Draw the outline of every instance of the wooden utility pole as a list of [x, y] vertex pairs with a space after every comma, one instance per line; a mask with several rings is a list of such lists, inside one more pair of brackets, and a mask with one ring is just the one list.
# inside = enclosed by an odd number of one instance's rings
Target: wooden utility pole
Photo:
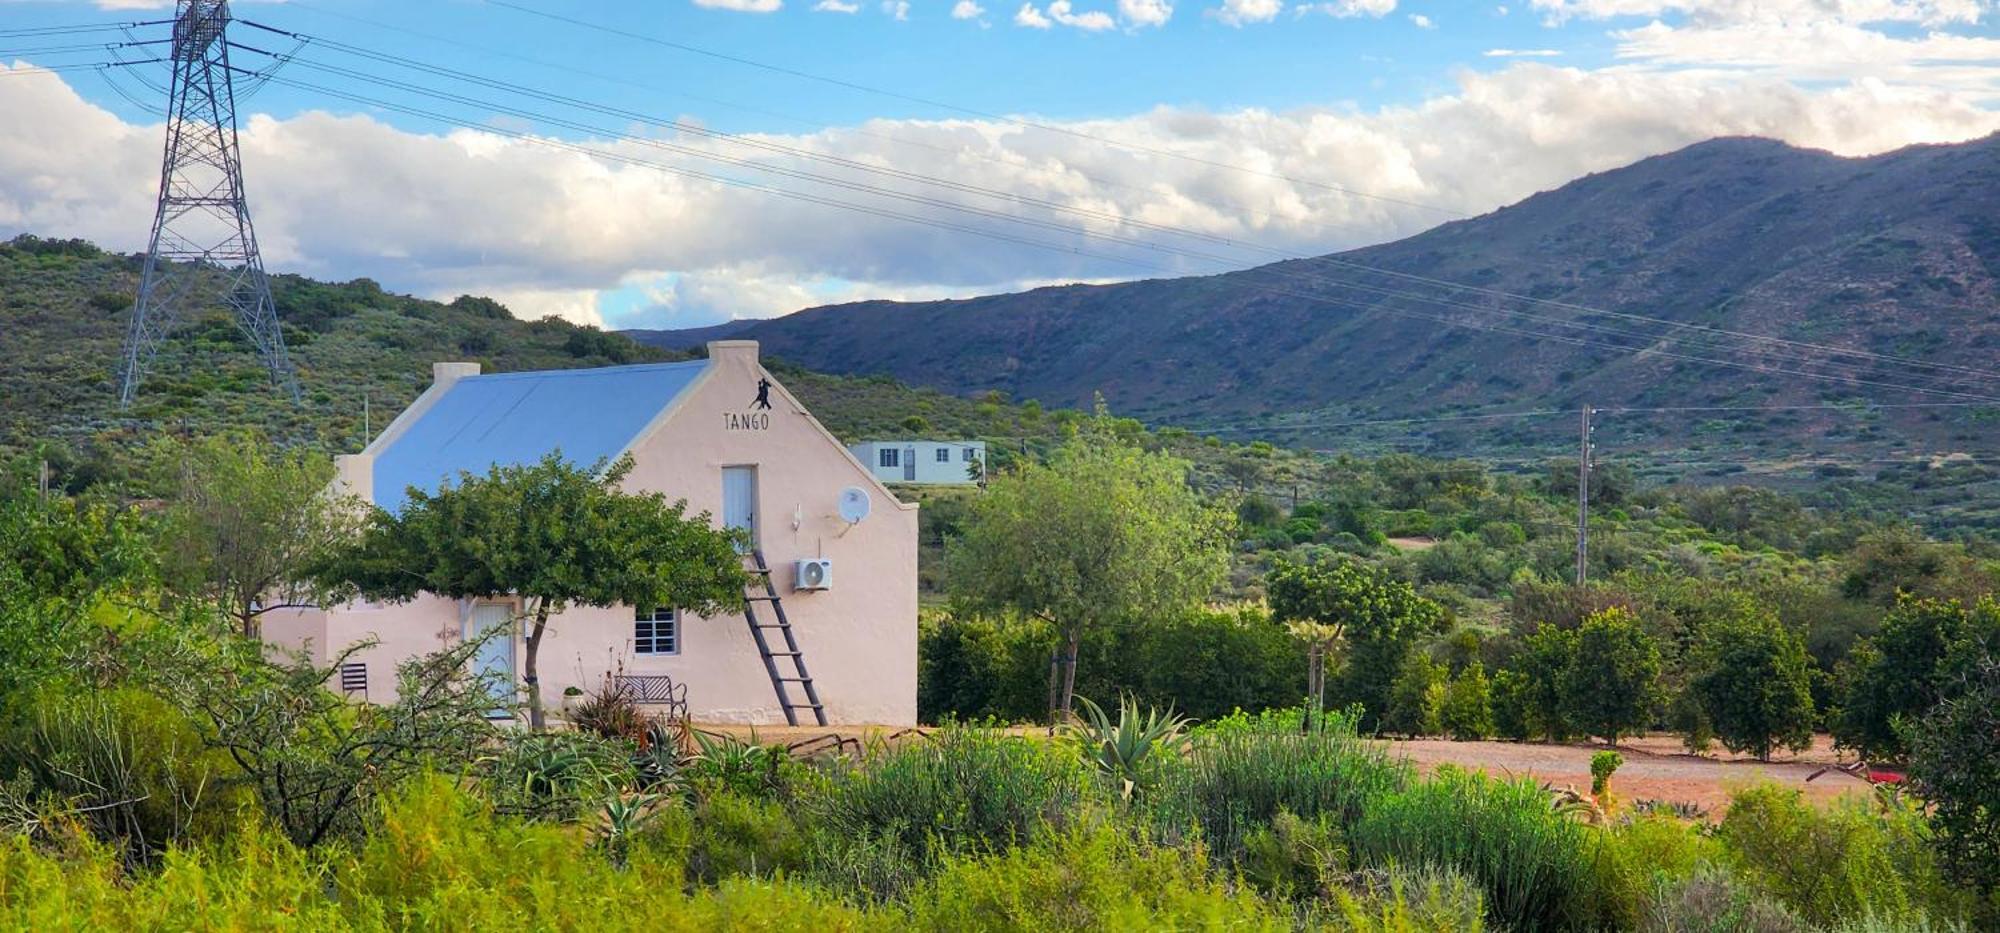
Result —
[[1586, 582], [1588, 545], [1587, 540], [1587, 528], [1591, 463], [1591, 419], [1592, 409], [1586, 403], [1581, 410], [1578, 485], [1577, 538], [1575, 576], [1577, 585], [1581, 586]]

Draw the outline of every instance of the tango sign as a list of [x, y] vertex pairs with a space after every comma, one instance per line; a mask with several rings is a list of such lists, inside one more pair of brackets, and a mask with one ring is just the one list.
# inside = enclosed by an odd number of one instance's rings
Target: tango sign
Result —
[[769, 429], [770, 419], [768, 412], [772, 408], [769, 397], [771, 384], [768, 379], [760, 378], [757, 387], [757, 393], [747, 412], [725, 412], [725, 428], [730, 431], [765, 431]]

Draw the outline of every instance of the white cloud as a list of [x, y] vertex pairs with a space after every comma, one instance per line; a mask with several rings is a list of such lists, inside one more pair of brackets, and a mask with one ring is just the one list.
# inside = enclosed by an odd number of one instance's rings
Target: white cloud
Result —
[[1520, 49], [1497, 48], [1485, 50], [1482, 55], [1486, 57], [1505, 58], [1534, 58], [1557, 57], [1563, 54], [1560, 50], [1552, 49]]
[[853, 14], [859, 11], [859, 4], [840, 0], [820, 0], [811, 9], [817, 12], [827, 12], [843, 14]]
[[897, 21], [907, 21], [911, 5], [909, 0], [883, 0], [881, 7], [882, 12]]
[[1575, 18], [1594, 19], [1682, 16], [1700, 25], [1752, 22], [1787, 22], [1803, 24], [1830, 22], [1859, 24], [1897, 22], [1935, 26], [1956, 23], [1970, 24], [1980, 22], [1987, 4], [1984, 0], [1530, 0], [1531, 7], [1542, 12], [1553, 23]]
[[950, 14], [953, 19], [962, 20], [977, 19], [988, 11], [974, 0], [958, 0], [951, 9]]
[[1030, 3], [1024, 3], [1015, 16], [1014, 20], [1016, 24], [1024, 27], [1045, 30], [1052, 28], [1052, 22]]
[[1239, 27], [1246, 24], [1269, 22], [1273, 20], [1282, 12], [1284, 5], [1283, 0], [1224, 0], [1223, 4], [1208, 11], [1209, 15], [1228, 25]]
[[1117, 5], [1119, 18], [1128, 28], [1161, 27], [1172, 17], [1173, 5], [1165, 0], [1118, 0]]
[[1070, 0], [1052, 0], [1046, 7], [1049, 18], [1059, 24], [1090, 32], [1105, 31], [1115, 28], [1115, 22], [1109, 14], [1099, 11], [1075, 12]]
[[695, 5], [702, 8], [761, 14], [775, 12], [782, 8], [782, 0], [692, 0]]
[[1426, 15], [1422, 14], [1409, 14], [1408, 18], [1410, 22], [1418, 28], [1428, 30], [1435, 29], [1436, 25], [1432, 19]]
[[1316, 12], [1338, 18], [1380, 18], [1394, 11], [1397, 5], [1397, 0], [1327, 0], [1327, 2], [1301, 4], [1295, 8], [1298, 15]]
[[[1871, 80], [1798, 84], [1771, 75], [1633, 64], [1596, 72], [1518, 61], [1492, 72], [1462, 72], [1454, 89], [1405, 106], [1216, 113], [1165, 107], [1124, 117], [1065, 123], [1063, 129], [1132, 143], [1134, 150], [1017, 124], [971, 120], [886, 120], [770, 139], [798, 149], [970, 183], [1092, 212], [1092, 219], [1036, 213], [1068, 225], [1156, 240], [1111, 218], [1128, 218], [1298, 253], [1318, 253], [1409, 235], [1442, 219], [1438, 212], [1342, 192], [1343, 187], [1474, 214], [1577, 178], [1718, 135], [1760, 135], [1857, 156], [1915, 143], [1966, 140], [2000, 130], [2000, 114], [1981, 105], [1984, 95]], [[1141, 252], [1145, 269], [1090, 256], [1115, 249], [1078, 235], [1019, 227], [846, 192], [839, 198], [1016, 234], [1056, 248], [1039, 249], [791, 200], [533, 144], [493, 131], [408, 132], [369, 116], [308, 112], [281, 119], [253, 114], [242, 125], [244, 161], [261, 240], [271, 269], [339, 279], [368, 275], [389, 287], [429, 295], [496, 294], [529, 316], [553, 312], [590, 322], [618, 295], [665, 281], [687, 282], [675, 320], [782, 311], [793, 305], [864, 296], [970, 294], [1029, 283], [1216, 271], [1211, 263]], [[0, 238], [18, 232], [87, 237], [117, 251], [142, 249], [157, 179], [161, 126], [131, 124], [79, 97], [60, 75], [0, 76], [0, 201]], [[715, 164], [625, 138], [581, 142], [627, 158], [714, 172]], [[1021, 204], [935, 188], [913, 188], [927, 195], [1011, 213], [1029, 213]], [[668, 135], [674, 145], [741, 156], [729, 142]], [[758, 157], [792, 170], [827, 172], [819, 163], [763, 153]], [[1145, 152], [1147, 148], [1254, 170], [1244, 173]], [[605, 322], [633, 326], [667, 319], [614, 314]], [[728, 169], [788, 189], [804, 184]], [[1248, 265], [1267, 257], [1224, 250]]]

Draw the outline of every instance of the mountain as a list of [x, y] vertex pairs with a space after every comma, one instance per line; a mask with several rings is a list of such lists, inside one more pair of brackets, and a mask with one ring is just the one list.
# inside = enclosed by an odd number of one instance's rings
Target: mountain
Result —
[[[197, 315], [169, 337], [131, 410], [118, 408], [114, 376], [142, 257], [105, 252], [84, 241], [23, 236], [0, 242], [0, 467], [10, 455], [37, 448], [81, 483], [113, 478], [136, 462], [132, 453], [163, 432], [257, 431], [282, 442], [311, 444], [337, 453], [356, 450], [429, 384], [434, 360], [477, 360], [489, 371], [579, 367], [680, 358], [687, 355], [639, 345], [623, 336], [552, 319], [522, 321], [491, 299], [467, 296], [445, 303], [389, 293], [367, 279], [332, 284], [291, 275], [273, 276], [273, 293], [305, 394], [298, 406], [272, 388], [253, 351], [227, 316], [212, 310]], [[913, 424], [946, 437], [989, 433], [1005, 413], [990, 404], [903, 386], [890, 379], [828, 376], [774, 363], [784, 381], [834, 433], [848, 438], [908, 432]]]
[[[2000, 397], [2000, 383], [1980, 377], [1700, 333], [1701, 326], [1987, 370], [2000, 339], [1996, 279], [2000, 279], [2000, 135], [1965, 144], [1915, 147], [1851, 160], [1762, 139], [1722, 138], [1587, 177], [1489, 214], [1448, 224], [1397, 242], [1219, 275], [1051, 288], [964, 300], [903, 303], [876, 301], [808, 309], [777, 319], [732, 325], [734, 335], [758, 339], [771, 354], [826, 372], [885, 375], [957, 394], [998, 391], [1059, 406], [1087, 406], [1098, 392], [1120, 413], [1243, 435], [1314, 439], [1314, 422], [1551, 407], [1803, 404], [1860, 399], [1903, 402], [1941, 399], [1865, 383], [1915, 384]], [[1935, 446], [1968, 441], [1969, 414], [1916, 409], [1881, 416], [1898, 438]], [[1816, 438], [1843, 442], [1858, 430], [1850, 417], [1807, 413], [1786, 420]], [[1672, 321], [1687, 328], [1583, 312], [1579, 305]], [[670, 332], [635, 335], [644, 342], [672, 347], [683, 339]], [[1730, 359], [1751, 368], [1718, 367], [1668, 355]], [[1478, 293], [1425, 284], [1426, 279], [1477, 286]], [[1813, 380], [1798, 370], [1845, 376]], [[1693, 419], [1661, 429], [1685, 433]]]

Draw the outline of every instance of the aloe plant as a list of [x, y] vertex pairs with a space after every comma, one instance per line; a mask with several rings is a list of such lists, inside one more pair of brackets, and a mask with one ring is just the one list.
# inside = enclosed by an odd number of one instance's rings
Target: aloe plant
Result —
[[1086, 698], [1078, 696], [1077, 700], [1084, 713], [1083, 722], [1066, 724], [1065, 731], [1078, 745], [1086, 761], [1097, 770], [1119, 783], [1122, 796], [1129, 798], [1144, 781], [1148, 773], [1147, 763], [1163, 754], [1179, 754], [1190, 741], [1185, 729], [1191, 721], [1175, 714], [1172, 709], [1149, 708], [1142, 711], [1136, 699], [1129, 696], [1122, 699], [1115, 724], [1102, 708]]

